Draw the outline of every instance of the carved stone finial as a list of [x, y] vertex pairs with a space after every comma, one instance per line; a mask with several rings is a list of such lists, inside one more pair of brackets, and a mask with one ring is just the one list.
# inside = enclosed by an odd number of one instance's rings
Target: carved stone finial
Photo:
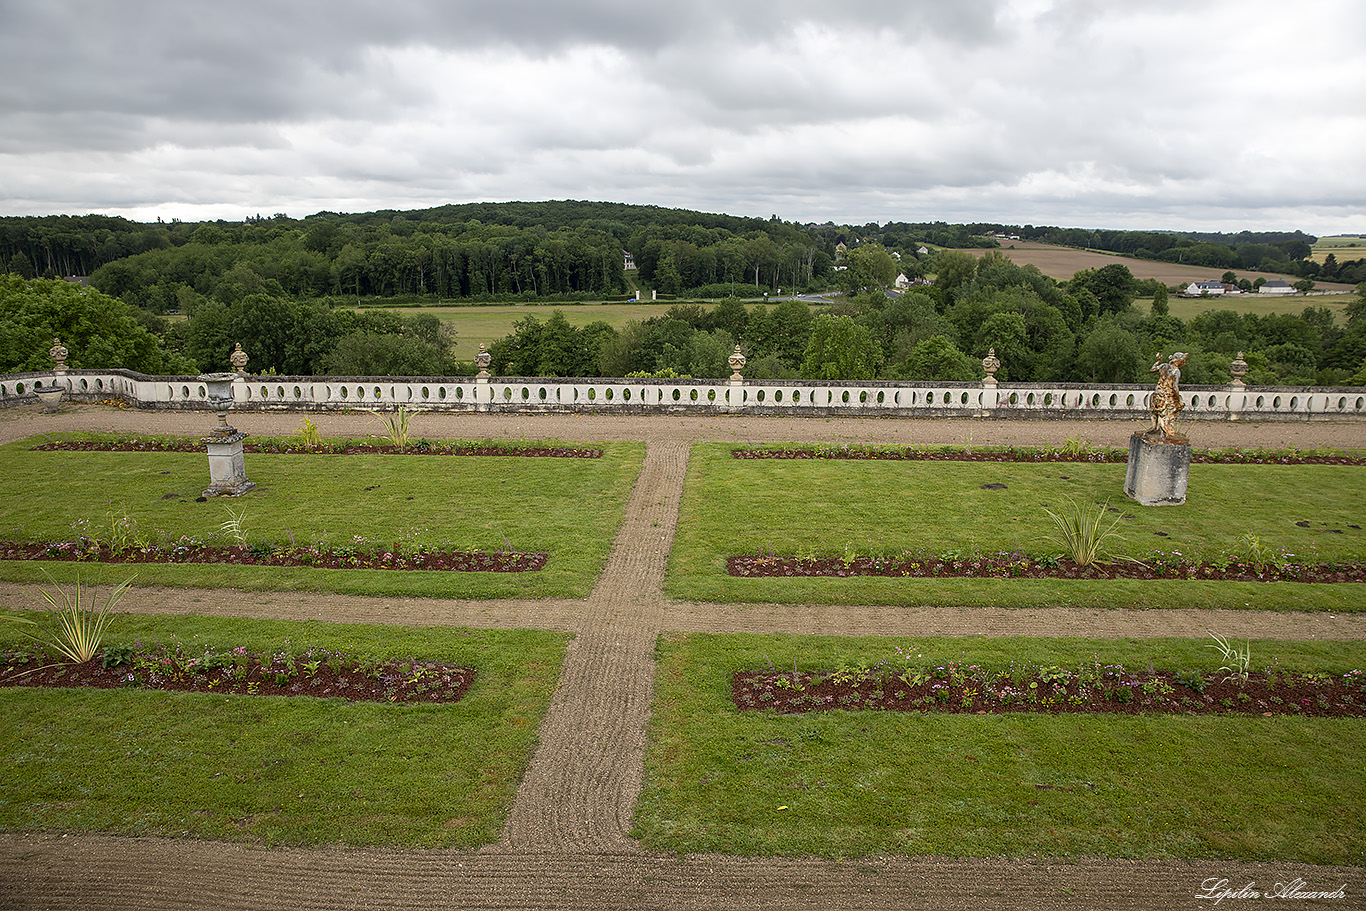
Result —
[[479, 350], [474, 359], [475, 364], [479, 369], [476, 379], [487, 380], [490, 376], [488, 369], [492, 361], [492, 355], [486, 349], [485, 344], [481, 343], [479, 346]]
[[58, 338], [54, 338], [53, 346], [49, 350], [49, 354], [54, 361], [54, 372], [59, 375], [66, 373], [66, 361], [68, 354], [68, 349], [62, 345]]
[[1001, 362], [995, 353], [994, 347], [990, 347], [987, 356], [982, 359], [982, 365], [986, 375], [983, 381], [984, 386], [997, 386], [997, 381], [995, 375], [1001, 366]]
[[235, 343], [235, 348], [229, 359], [231, 364], [236, 370], [239, 376], [245, 376], [245, 367], [248, 362], [249, 357], [243, 349], [240, 342]]
[[1244, 359], [1244, 351], [1239, 351], [1235, 360], [1231, 362], [1230, 367], [1232, 378], [1231, 387], [1238, 389], [1246, 388], [1243, 378], [1249, 370], [1249, 366]]
[[732, 368], [733, 372], [730, 378], [730, 382], [743, 382], [743, 377], [740, 372], [744, 367], [746, 363], [746, 358], [742, 353], [739, 345], [736, 345], [734, 351], [728, 358], [728, 364]]

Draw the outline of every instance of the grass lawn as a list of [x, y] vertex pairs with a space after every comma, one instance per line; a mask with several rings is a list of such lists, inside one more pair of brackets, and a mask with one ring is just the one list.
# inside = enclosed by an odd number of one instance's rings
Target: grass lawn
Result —
[[[1290, 552], [1303, 560], [1361, 560], [1366, 552], [1366, 476], [1356, 467], [1308, 466], [1191, 465], [1187, 504], [1180, 507], [1143, 508], [1123, 496], [1124, 464], [1048, 463], [1043, 464], [833, 460], [736, 460], [730, 456], [731, 444], [700, 444], [693, 449], [666, 586], [669, 596], [702, 601], [852, 604], [914, 604], [1123, 607], [1205, 607], [1366, 611], [1366, 594], [1359, 584], [1240, 583], [1173, 580], [1109, 581], [846, 578], [731, 578], [725, 572], [726, 556], [772, 551], [780, 555], [813, 556], [1021, 552], [1032, 554], [1062, 551], [1049, 540], [1055, 529], [1044, 511], [1076, 502], [1109, 501], [1120, 521], [1113, 553], [1138, 559], [1157, 551], [1209, 557], [1246, 548], [1242, 535], [1256, 535], [1262, 547]], [[985, 484], [1004, 484], [1006, 489], [982, 489]]]
[[[729, 699], [732, 672], [769, 666], [832, 669], [845, 657], [874, 663], [895, 655], [894, 646], [919, 648], [927, 664], [961, 660], [993, 667], [1016, 661], [1066, 665], [1096, 661], [1165, 669], [1218, 666], [1216, 653], [1197, 640], [853, 639], [726, 635], [674, 635], [661, 638], [644, 790], [636, 812], [635, 832], [651, 850], [767, 855], [1104, 856], [1138, 858], [1225, 858], [1359, 864], [1366, 860], [1366, 782], [1359, 765], [1366, 738], [1360, 719], [1070, 715], [932, 715], [842, 711], [783, 716], [768, 712], [739, 712]], [[1254, 667], [1273, 663], [1303, 671], [1338, 672], [1366, 666], [1366, 644], [1253, 641]]]
[[[246, 474], [259, 487], [238, 499], [194, 502], [209, 481], [207, 456], [200, 453], [32, 452], [30, 440], [0, 446], [0, 477], [5, 477], [6, 497], [0, 504], [0, 538], [15, 540], [70, 540], [80, 533], [109, 539], [114, 522], [130, 518], [139, 533], [157, 541], [191, 536], [220, 541], [219, 526], [235, 511], [246, 510], [244, 525], [249, 540], [306, 545], [321, 541], [350, 546], [359, 535], [370, 548], [399, 542], [405, 549], [512, 550], [550, 554], [544, 571], [523, 573], [464, 573], [181, 564], [136, 566], [138, 584], [318, 590], [355, 594], [454, 597], [585, 597], [603, 566], [643, 456], [643, 443], [607, 443], [601, 459], [408, 455], [247, 455]], [[0, 579], [39, 582], [45, 570], [61, 581], [93, 569], [73, 562], [0, 562]], [[121, 579], [135, 568], [105, 566], [105, 579]]]
[[[340, 699], [234, 696], [130, 690], [0, 688], [0, 827], [6, 830], [80, 832], [192, 837], [276, 844], [346, 844], [469, 848], [495, 841], [536, 741], [536, 732], [556, 684], [568, 636], [557, 632], [414, 629], [310, 623], [119, 616], [108, 642], [161, 641], [268, 652], [326, 648], [360, 656], [431, 659], [478, 669], [472, 689], [459, 703], [432, 706], [347, 703]], [[15, 644], [11, 627], [0, 626], [5, 648]]]

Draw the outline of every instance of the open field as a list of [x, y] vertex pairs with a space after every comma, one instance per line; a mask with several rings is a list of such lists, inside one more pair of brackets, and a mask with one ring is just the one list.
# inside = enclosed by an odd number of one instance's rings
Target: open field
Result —
[[[105, 579], [121, 579], [136, 572], [139, 583], [199, 587], [231, 586], [252, 590], [286, 589], [436, 597], [583, 597], [589, 590], [604, 564], [642, 458], [641, 444], [607, 443], [601, 459], [403, 455], [248, 455], [247, 474], [259, 487], [229, 504], [219, 500], [195, 502], [209, 478], [206, 457], [199, 453], [30, 451], [31, 440], [0, 446], [0, 470], [10, 494], [0, 504], [0, 540], [69, 541], [81, 535], [110, 540], [114, 535], [163, 543], [189, 536], [212, 542], [221, 540], [220, 526], [236, 512], [245, 511], [242, 525], [249, 541], [306, 546], [321, 542], [360, 549], [397, 545], [404, 549], [500, 551], [550, 554], [543, 571], [521, 573], [392, 571], [207, 564], [147, 564], [101, 567]], [[77, 562], [0, 562], [0, 577], [13, 581], [42, 581], [46, 572], [62, 580], [93, 569]]]
[[[551, 632], [426, 628], [122, 615], [109, 632], [112, 644], [180, 642], [193, 655], [206, 648], [295, 655], [314, 649], [367, 659], [430, 660], [476, 669], [474, 685], [461, 701], [444, 705], [393, 705], [300, 697], [235, 696], [138, 690], [0, 688], [0, 829], [81, 831], [281, 844], [326, 844], [476, 847], [496, 840], [536, 741], [536, 730], [553, 694], [569, 636]], [[19, 645], [14, 626], [0, 624], [0, 651]]]
[[1318, 262], [1322, 263], [1329, 253], [1333, 253], [1339, 263], [1349, 260], [1360, 259], [1366, 256], [1366, 238], [1358, 236], [1338, 236], [1334, 237], [1322, 237], [1314, 244], [1311, 258]]
[[[793, 715], [738, 710], [730, 697], [730, 676], [737, 670], [775, 667], [830, 671], [843, 664], [899, 663], [897, 647], [916, 655], [919, 668], [958, 662], [1006, 669], [1014, 662], [1072, 667], [1097, 663], [1175, 670], [1218, 666], [1217, 655], [1199, 640], [880, 639], [678, 634], [662, 636], [644, 790], [637, 811], [636, 832], [650, 848], [675, 852], [846, 857], [903, 853], [949, 856], [1184, 858], [1208, 857], [1357, 864], [1366, 852], [1366, 780], [1356, 770], [1366, 731], [1357, 719], [1062, 714], [954, 715], [841, 710]], [[1361, 644], [1250, 642], [1258, 668], [1267, 665], [1339, 674], [1362, 666], [1366, 653]]]
[[[1359, 560], [1366, 551], [1366, 484], [1358, 467], [1191, 465], [1188, 503], [1178, 509], [1138, 508], [1123, 496], [1123, 464], [1055, 463], [1039, 464], [837, 460], [735, 460], [724, 443], [694, 446], [666, 588], [675, 597], [708, 601], [757, 603], [1069, 606], [1104, 608], [1182, 607], [1366, 611], [1361, 585], [1197, 581], [1193, 580], [909, 579], [869, 577], [739, 578], [726, 575], [726, 557], [770, 552], [782, 556], [929, 556], [1016, 552], [1034, 555], [1063, 551], [1050, 537], [1056, 532], [1044, 509], [1065, 510], [1069, 501], [1113, 504], [1119, 521], [1110, 554], [1140, 560], [1162, 552], [1209, 559], [1247, 547], [1244, 535], [1254, 535], [1261, 545], [1313, 560]], [[1005, 484], [1004, 489], [984, 489], [986, 483]]]
[[[487, 345], [512, 333], [516, 322], [529, 317], [545, 322], [555, 310], [560, 310], [571, 325], [581, 327], [602, 320], [618, 330], [627, 322], [664, 316], [671, 306], [688, 300], [648, 303], [549, 303], [542, 305], [505, 305], [489, 306], [425, 307], [419, 310], [403, 309], [395, 311], [405, 315], [433, 314], [451, 326], [456, 332], [455, 354], [459, 359], [470, 360], [475, 356], [481, 343]], [[759, 302], [752, 302], [749, 307], [759, 306]], [[739, 293], [744, 294], [746, 289], [740, 288]]]
[[[1094, 269], [1115, 263], [1124, 264], [1139, 279], [1155, 278], [1168, 285], [1187, 284], [1193, 281], [1218, 280], [1224, 270], [1144, 260], [1113, 254], [1033, 242], [1009, 241], [999, 250], [1017, 264], [1034, 264], [1045, 274], [1057, 279], [1070, 279], [1077, 271], [1090, 268]], [[1283, 279], [1293, 284], [1297, 277], [1251, 271], [1238, 271], [1238, 276], [1254, 282], [1258, 277]], [[1315, 285], [1318, 289], [1350, 292], [1354, 286], [1338, 283], [1320, 282]], [[982, 256], [985, 250], [973, 250], [974, 255]]]
[[[1263, 316], [1274, 313], [1299, 315], [1307, 307], [1327, 309], [1332, 312], [1338, 325], [1344, 325], [1346, 321], [1346, 310], [1348, 302], [1356, 298], [1355, 293], [1337, 293], [1325, 295], [1321, 294], [1280, 296], [1249, 294], [1230, 297], [1194, 298], [1168, 297], [1168, 307], [1170, 315], [1186, 321], [1201, 313], [1209, 311], [1226, 310]], [[1151, 300], [1141, 299], [1134, 304], [1143, 312], [1150, 312]]]

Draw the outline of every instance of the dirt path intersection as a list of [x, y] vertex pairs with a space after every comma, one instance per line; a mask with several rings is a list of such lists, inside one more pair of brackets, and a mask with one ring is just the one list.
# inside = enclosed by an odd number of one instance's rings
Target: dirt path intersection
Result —
[[[1231, 889], [1302, 879], [1311, 888], [1346, 890], [1345, 900], [1294, 901], [1294, 907], [1366, 907], [1366, 868], [1223, 862], [1023, 859], [871, 858], [848, 861], [662, 855], [644, 852], [628, 833], [641, 783], [656, 637], [665, 630], [934, 635], [1200, 636], [1213, 627], [1238, 637], [1366, 639], [1366, 621], [1357, 616], [1256, 612], [862, 608], [693, 604], [666, 601], [661, 589], [692, 441], [709, 440], [1049, 445], [1074, 437], [1105, 445], [1123, 445], [1134, 428], [1126, 422], [1016, 422], [496, 415], [418, 415], [414, 434], [431, 437], [647, 441], [647, 454], [605, 569], [588, 599], [538, 602], [339, 598], [315, 594], [142, 589], [136, 607], [143, 611], [414, 624], [562, 628], [575, 634], [532, 761], [516, 796], [499, 843], [477, 852], [348, 849], [281, 849], [186, 840], [0, 833], [0, 909], [97, 908], [737, 909], [1178, 908], [1213, 906], [1200, 892], [1219, 879]], [[23, 408], [0, 414], [0, 442], [65, 429], [184, 433], [203, 417], [81, 407], [53, 417]], [[1327, 424], [1199, 425], [1190, 431], [1200, 445], [1366, 447], [1366, 426]], [[251, 434], [288, 435], [299, 425], [294, 415], [240, 414], [233, 424]], [[363, 435], [376, 429], [365, 415], [319, 417], [324, 435]], [[27, 587], [2, 584], [0, 604], [30, 604]]]

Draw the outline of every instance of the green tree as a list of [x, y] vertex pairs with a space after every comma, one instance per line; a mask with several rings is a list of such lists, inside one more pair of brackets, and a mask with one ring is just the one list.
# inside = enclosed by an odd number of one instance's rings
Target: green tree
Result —
[[955, 347], [949, 339], [942, 335], [933, 335], [916, 343], [900, 370], [900, 378], [908, 380], [933, 380], [963, 382], [971, 382], [979, 380], [985, 374], [979, 364]]
[[1082, 381], [1108, 383], [1137, 383], [1143, 369], [1139, 339], [1114, 319], [1105, 319], [1100, 321], [1094, 330], [1084, 339], [1078, 349], [1076, 360], [1076, 373]]
[[952, 296], [956, 289], [971, 280], [976, 271], [976, 259], [971, 254], [958, 250], [941, 250], [932, 260], [931, 268], [935, 276], [934, 284], [941, 292], [945, 307], [952, 301]]
[[844, 260], [845, 270], [839, 273], [840, 284], [849, 294], [865, 290], [876, 290], [890, 287], [895, 281], [898, 269], [896, 261], [880, 244], [865, 244], [848, 251]]
[[137, 312], [125, 303], [100, 292], [61, 280], [47, 279], [25, 279], [15, 275], [0, 275], [0, 372], [48, 370], [52, 364], [48, 351], [56, 337], [69, 349], [68, 366], [75, 368], [123, 368], [151, 375], [197, 373], [195, 365], [180, 354], [166, 349], [159, 338], [138, 322]]
[[1165, 316], [1169, 315], [1169, 295], [1166, 287], [1162, 286], [1157, 289], [1154, 295], [1151, 313], [1154, 316]]
[[810, 339], [801, 368], [802, 378], [833, 380], [867, 380], [876, 377], [880, 347], [867, 328], [857, 323], [850, 317], [820, 314], [815, 317], [810, 334]]

